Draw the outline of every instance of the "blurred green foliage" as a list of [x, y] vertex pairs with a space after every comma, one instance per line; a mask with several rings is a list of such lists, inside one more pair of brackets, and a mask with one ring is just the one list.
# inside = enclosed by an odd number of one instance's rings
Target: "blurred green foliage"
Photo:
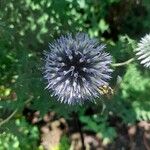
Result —
[[[23, 111], [26, 107], [32, 110], [38, 110], [42, 116], [49, 111], [55, 111], [59, 116], [70, 117], [72, 109], [64, 105], [57, 102], [50, 95], [48, 91], [44, 90], [45, 86], [45, 82], [42, 77], [43, 57], [43, 51], [48, 48], [48, 42], [50, 42], [61, 34], [64, 34], [70, 32], [75, 33], [81, 31], [86, 32], [92, 37], [96, 37], [101, 41], [107, 44], [107, 51], [110, 52], [113, 57], [113, 62], [116, 63], [125, 61], [135, 56], [134, 49], [139, 38], [150, 31], [150, 7], [149, 0], [91, 0], [58, 0], [40, 0], [42, 1], [34, 0], [19, 1], [9, 0], [1, 0], [0, 3], [0, 122], [4, 121], [14, 110], [18, 110], [14, 117], [4, 125], [0, 127], [1, 134], [0, 137], [0, 149], [35, 149], [39, 149], [39, 133], [38, 129], [35, 125], [31, 125], [25, 118]], [[135, 57], [134, 63], [114, 68], [113, 79], [112, 77], [111, 86], [115, 89], [115, 93], [109, 101], [106, 97], [103, 100], [106, 107], [102, 114], [102, 105], [89, 104], [85, 107], [81, 107], [77, 108], [81, 121], [84, 125], [84, 129], [96, 133], [102, 138], [104, 143], [108, 143], [114, 139], [117, 135], [115, 127], [111, 125], [110, 118], [119, 118], [121, 123], [128, 125], [141, 120], [150, 121], [150, 91], [149, 93], [150, 83], [149, 71], [141, 66]], [[93, 115], [87, 115], [86, 110], [91, 107], [95, 111]], [[121, 83], [117, 83], [118, 74], [122, 79]], [[65, 139], [63, 143], [69, 143]]]
[[90, 116], [81, 116], [80, 119], [83, 123], [85, 123], [84, 129], [88, 131], [92, 131], [98, 134], [99, 137], [103, 140], [103, 144], [105, 145], [111, 142], [116, 136], [116, 132], [114, 128], [109, 126], [108, 121], [107, 123], [108, 116], [106, 115], [91, 115], [93, 116], [88, 117]]
[[56, 150], [68, 150], [70, 147], [70, 145], [68, 137], [64, 136], [63, 136], [60, 141], [60, 144], [53, 149]]
[[18, 138], [12, 134], [8, 133], [5, 133], [4, 131], [4, 133], [0, 135], [0, 150], [20, 150]]

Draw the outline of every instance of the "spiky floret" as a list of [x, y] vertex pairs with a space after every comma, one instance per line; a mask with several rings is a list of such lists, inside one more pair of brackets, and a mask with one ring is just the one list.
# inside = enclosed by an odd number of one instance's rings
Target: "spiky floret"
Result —
[[142, 61], [140, 63], [144, 65], [145, 67], [150, 68], [150, 34], [146, 34], [143, 38], [142, 37], [139, 43], [138, 42], [138, 47], [136, 49], [137, 53], [135, 54], [138, 56], [138, 60]]
[[109, 66], [111, 63], [111, 56], [107, 53], [103, 51], [105, 46], [98, 43], [97, 39], [90, 39], [87, 34], [79, 33], [74, 36], [72, 34], [68, 34], [59, 38], [49, 45], [49, 51], [45, 53], [45, 66], [44, 77], [47, 81], [47, 89], [53, 92], [52, 96], [57, 96], [58, 101], [70, 104], [83, 104], [86, 100], [93, 101], [96, 97], [100, 96], [98, 87], [105, 85], [108, 85], [108, 81], [111, 77], [110, 74], [112, 71]]

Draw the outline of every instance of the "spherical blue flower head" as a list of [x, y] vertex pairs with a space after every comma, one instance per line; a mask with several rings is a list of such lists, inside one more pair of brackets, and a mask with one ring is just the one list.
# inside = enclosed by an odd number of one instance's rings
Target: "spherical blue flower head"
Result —
[[136, 50], [137, 51], [136, 56], [137, 54], [138, 58], [141, 62], [141, 65], [142, 63], [145, 67], [150, 68], [150, 34], [148, 34], [142, 38], [138, 44], [138, 46]]
[[93, 101], [95, 98], [100, 96], [99, 87], [104, 85], [108, 85], [108, 81], [111, 77], [110, 75], [112, 71], [109, 67], [111, 63], [111, 57], [108, 53], [104, 52], [105, 45], [100, 45], [96, 39], [90, 39], [87, 34], [79, 33], [74, 36], [71, 34], [67, 34], [66, 36], [62, 36], [49, 45], [50, 51], [45, 54], [45, 69], [44, 76], [47, 80], [47, 86], [46, 88], [52, 91], [53, 95], [57, 97], [58, 101], [70, 104], [83, 104], [86, 100]]

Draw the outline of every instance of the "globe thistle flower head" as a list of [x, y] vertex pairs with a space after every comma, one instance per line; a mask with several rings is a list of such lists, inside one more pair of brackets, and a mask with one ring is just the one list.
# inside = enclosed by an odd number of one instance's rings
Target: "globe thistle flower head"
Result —
[[148, 35], [144, 36], [138, 44], [138, 46], [136, 50], [137, 51], [136, 56], [137, 54], [138, 60], [142, 61], [140, 63], [144, 65], [145, 67], [150, 68], [150, 34], [146, 34]]
[[49, 45], [49, 51], [45, 53], [45, 58], [44, 77], [47, 81], [47, 86], [46, 88], [52, 91], [52, 95], [57, 97], [57, 100], [64, 103], [73, 104], [83, 104], [86, 100], [93, 101], [95, 98], [100, 96], [99, 87], [104, 85], [108, 85], [108, 81], [111, 77], [110, 75], [112, 71], [109, 66], [111, 62], [111, 57], [108, 53], [104, 52], [105, 46], [98, 43], [98, 41], [94, 39], [90, 39], [87, 34], [79, 33], [74, 36], [72, 34], [68, 34], [59, 38]]

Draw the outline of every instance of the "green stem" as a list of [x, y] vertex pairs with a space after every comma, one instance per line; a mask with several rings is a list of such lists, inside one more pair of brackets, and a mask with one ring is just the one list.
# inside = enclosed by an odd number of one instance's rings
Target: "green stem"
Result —
[[118, 67], [126, 65], [134, 61], [136, 59], [132, 58], [124, 62], [119, 63], [115, 63], [111, 65], [114, 67]]
[[77, 125], [79, 133], [81, 138], [82, 146], [82, 150], [86, 150], [84, 140], [83, 132], [82, 131], [81, 122], [80, 122], [78, 114], [75, 112], [73, 112], [74, 117], [75, 121], [75, 122]]
[[1, 126], [6, 123], [16, 114], [17, 110], [17, 109], [11, 113], [10, 116], [9, 116], [4, 120], [0, 122], [0, 126]]

